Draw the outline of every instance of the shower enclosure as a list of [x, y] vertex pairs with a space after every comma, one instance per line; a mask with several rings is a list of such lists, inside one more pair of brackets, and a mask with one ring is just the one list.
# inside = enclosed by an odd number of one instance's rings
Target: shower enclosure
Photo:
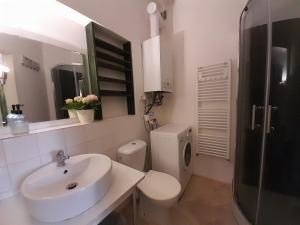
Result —
[[52, 76], [52, 80], [54, 85], [54, 98], [56, 115], [56, 119], [64, 119], [69, 118], [69, 114], [68, 114], [67, 110], [61, 110], [65, 104], [65, 99], [72, 99], [77, 96], [86, 96], [89, 92], [89, 88], [86, 84], [88, 83], [85, 69], [83, 63], [82, 65], [78, 64], [79, 65], [59, 65], [51, 69]]
[[234, 185], [234, 203], [245, 224], [266, 225], [300, 225], [300, 219], [300, 4], [299, 0], [250, 0], [242, 13], [240, 29], [240, 70], [238, 108], [238, 123]]

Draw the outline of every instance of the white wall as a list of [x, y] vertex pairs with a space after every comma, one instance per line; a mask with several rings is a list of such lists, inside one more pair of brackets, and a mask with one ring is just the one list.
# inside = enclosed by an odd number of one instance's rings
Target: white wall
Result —
[[[15, 80], [18, 99], [18, 102], [8, 102], [9, 105], [18, 103], [20, 104], [24, 104], [24, 113], [27, 117], [30, 122], [36, 122], [49, 120], [47, 97], [45, 80], [43, 70], [43, 59], [42, 48], [41, 43], [24, 38], [20, 38], [16, 36], [0, 33], [0, 51], [4, 54], [9, 54], [13, 56], [14, 70], [14, 76]], [[35, 71], [26, 67], [21, 64], [21, 59], [23, 55], [33, 60], [39, 64], [41, 68], [40, 71]], [[7, 80], [11, 79], [8, 76]]]
[[69, 0], [65, 0], [66, 4], [88, 16], [131, 41], [132, 45], [133, 59], [133, 70], [135, 89], [136, 116], [126, 116], [105, 120], [87, 125], [30, 135], [0, 141], [0, 198], [13, 194], [17, 192], [22, 181], [28, 174], [42, 166], [52, 161], [52, 157], [58, 149], [65, 149], [71, 155], [89, 152], [104, 153], [114, 158], [118, 147], [136, 138], [141, 138], [145, 140], [147, 136], [145, 131], [142, 117], [143, 111], [143, 107], [139, 99], [143, 92], [143, 83], [141, 49], [141, 42], [149, 37], [149, 30], [148, 17], [145, 12], [147, 0], [104, 0], [100, 1], [96, 0], [85, 1]]
[[[237, 0], [229, 0], [225, 1], [213, 0], [208, 1], [200, 0], [176, 0], [174, 4], [173, 13], [174, 49], [174, 65], [175, 69], [174, 78], [174, 93], [167, 95], [164, 105], [157, 110], [156, 114], [162, 123], [172, 122], [189, 124], [193, 126], [194, 134], [194, 145], [196, 148], [197, 114], [197, 67], [218, 63], [229, 59], [233, 59], [232, 90], [232, 100], [231, 104], [233, 108], [231, 129], [232, 137], [232, 152], [234, 148], [235, 126], [235, 103], [237, 88], [238, 39], [239, 16], [244, 5], [244, 2]], [[222, 181], [231, 182], [233, 171], [233, 163], [222, 159], [200, 155], [194, 159], [194, 173]]]

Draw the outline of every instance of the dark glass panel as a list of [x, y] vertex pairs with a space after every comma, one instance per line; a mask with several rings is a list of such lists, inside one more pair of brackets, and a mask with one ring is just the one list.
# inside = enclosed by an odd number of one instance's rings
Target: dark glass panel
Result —
[[300, 124], [300, 18], [295, 18], [273, 22], [272, 35], [272, 58], [271, 81], [269, 101], [271, 106], [270, 111], [271, 120], [270, 132], [267, 136], [267, 140], [265, 157], [262, 194], [259, 218], [259, 225], [300, 225]]
[[267, 1], [252, 1], [245, 18], [242, 35], [242, 46], [240, 56], [239, 94], [238, 103], [237, 143], [236, 152], [235, 179], [235, 184], [234, 188], [236, 201], [244, 214], [250, 222], [254, 223], [256, 219], [256, 215], [258, 195], [261, 155], [263, 131], [263, 109], [264, 102], [267, 61], [268, 41], [268, 29], [266, 17], [267, 11], [267, 7], [263, 7], [267, 5]]

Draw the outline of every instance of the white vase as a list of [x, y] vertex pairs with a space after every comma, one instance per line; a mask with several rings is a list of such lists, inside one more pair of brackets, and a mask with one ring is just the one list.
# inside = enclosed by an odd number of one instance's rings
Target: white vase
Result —
[[94, 109], [90, 109], [88, 110], [77, 110], [77, 113], [80, 123], [86, 124], [87, 123], [92, 123], [94, 120]]
[[75, 109], [70, 109], [72, 110], [68, 110], [69, 118], [72, 118], [70, 119], [74, 118], [78, 118], [78, 117], [77, 113]]

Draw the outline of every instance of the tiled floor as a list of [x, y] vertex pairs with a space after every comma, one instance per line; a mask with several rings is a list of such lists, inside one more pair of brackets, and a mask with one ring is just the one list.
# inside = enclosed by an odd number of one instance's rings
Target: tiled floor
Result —
[[[218, 182], [202, 177], [197, 176], [193, 176], [188, 185], [184, 194], [177, 205], [172, 209], [172, 225], [237, 225], [233, 217], [231, 210], [231, 190], [230, 185]], [[155, 225], [145, 223], [139, 225]]]

